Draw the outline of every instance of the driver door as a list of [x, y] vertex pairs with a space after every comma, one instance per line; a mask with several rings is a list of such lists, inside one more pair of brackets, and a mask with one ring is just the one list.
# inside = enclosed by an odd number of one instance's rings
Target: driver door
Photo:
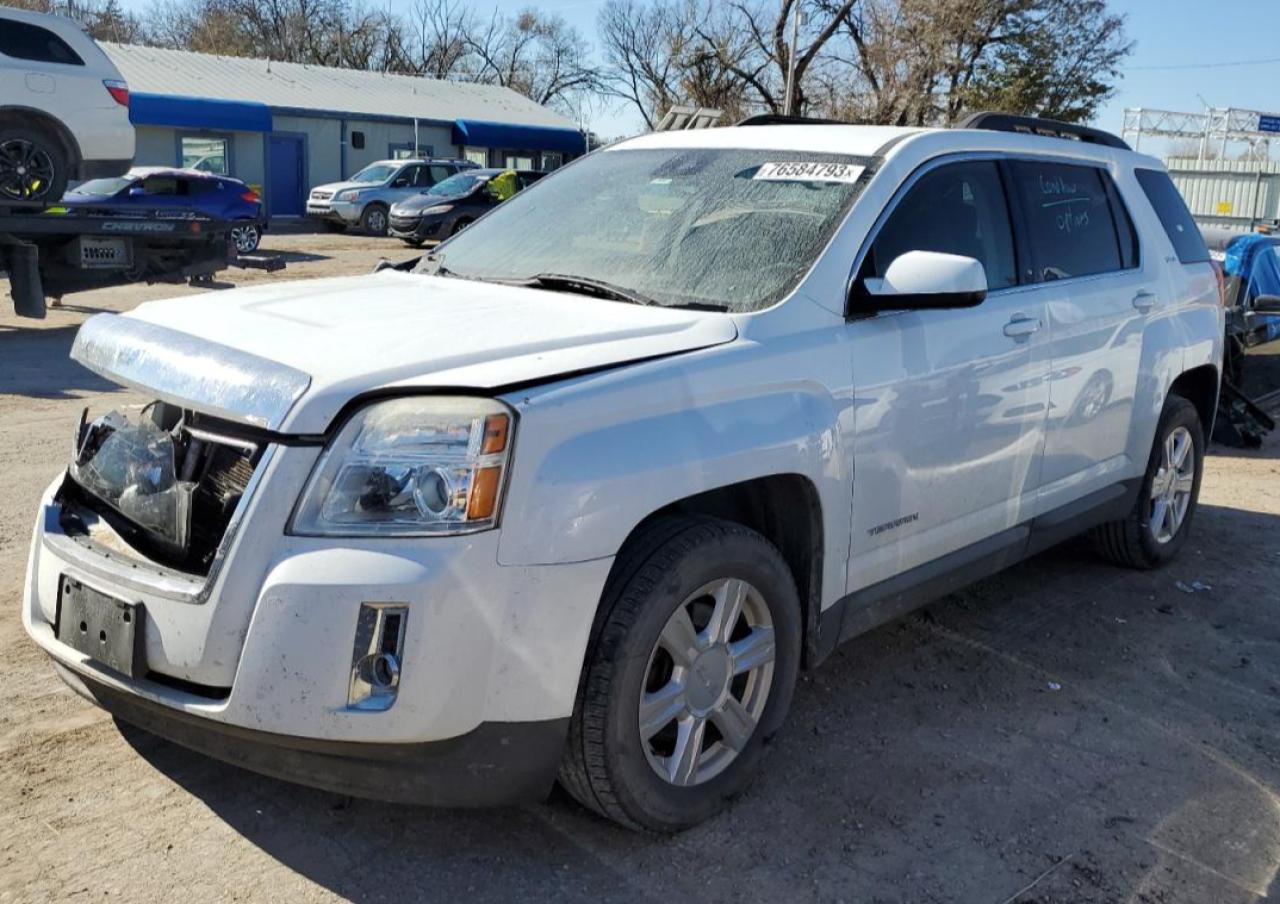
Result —
[[883, 276], [891, 261], [907, 251], [934, 251], [975, 258], [984, 266], [989, 292], [982, 304], [966, 309], [894, 311], [859, 315], [855, 291], [849, 321], [855, 390], [853, 525], [847, 588], [852, 593], [955, 552], [958, 558], [983, 555], [1017, 543], [1020, 524], [1031, 518], [1038, 483], [1049, 398], [1046, 310], [1035, 287], [1019, 286], [1016, 250], [1004, 183], [996, 161], [966, 160], [925, 166], [906, 183], [869, 245], [856, 279]]

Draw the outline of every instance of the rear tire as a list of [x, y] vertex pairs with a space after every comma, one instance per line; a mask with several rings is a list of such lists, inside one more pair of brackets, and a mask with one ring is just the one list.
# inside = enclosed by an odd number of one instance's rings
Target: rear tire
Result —
[[261, 229], [256, 223], [242, 223], [233, 226], [229, 233], [229, 237], [238, 254], [252, 254], [259, 248], [261, 237]]
[[1103, 556], [1118, 565], [1139, 569], [1151, 569], [1165, 564], [1175, 556], [1186, 541], [1197, 505], [1204, 464], [1205, 442], [1200, 418], [1194, 405], [1182, 396], [1171, 395], [1166, 402], [1158, 424], [1148, 466], [1132, 511], [1125, 518], [1099, 525], [1092, 534], [1095, 545]]
[[793, 575], [775, 547], [759, 534], [735, 523], [706, 518], [671, 517], [657, 520], [628, 543], [619, 556], [601, 601], [603, 621], [587, 654], [559, 782], [583, 805], [627, 827], [657, 832], [676, 832], [704, 821], [724, 808], [750, 781], [769, 742], [786, 718], [800, 666], [801, 613]]
[[381, 203], [375, 202], [366, 206], [361, 215], [361, 227], [369, 235], [380, 237], [387, 235], [388, 223], [388, 208]]
[[70, 174], [70, 162], [59, 141], [43, 130], [19, 126], [0, 127], [0, 202], [49, 206], [60, 200], [65, 192]]

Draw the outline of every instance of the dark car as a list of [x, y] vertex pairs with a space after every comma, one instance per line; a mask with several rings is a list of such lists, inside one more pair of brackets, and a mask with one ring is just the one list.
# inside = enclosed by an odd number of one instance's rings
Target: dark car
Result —
[[[461, 230], [501, 201], [489, 183], [508, 169], [472, 169], [455, 175], [436, 184], [428, 190], [396, 204], [390, 210], [388, 234], [400, 238], [408, 244], [418, 246], [427, 241], [442, 240]], [[543, 177], [545, 173], [529, 170], [515, 170], [517, 191], [522, 190]]]
[[266, 226], [260, 195], [244, 182], [222, 175], [187, 169], [152, 167], [134, 167], [123, 176], [90, 180], [67, 192], [60, 203], [67, 208], [96, 208], [110, 210], [148, 209], [153, 210], [193, 211], [212, 217], [233, 222], [230, 237], [238, 253], [250, 253], [256, 250]]

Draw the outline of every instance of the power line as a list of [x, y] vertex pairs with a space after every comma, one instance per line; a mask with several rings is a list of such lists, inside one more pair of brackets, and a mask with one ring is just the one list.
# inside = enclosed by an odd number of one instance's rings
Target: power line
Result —
[[1280, 63], [1280, 57], [1272, 58], [1241, 61], [1229, 61], [1209, 63], [1169, 65], [1131, 66], [1125, 68], [1129, 71], [1143, 71], [1228, 68], [1257, 65], [1266, 65]]

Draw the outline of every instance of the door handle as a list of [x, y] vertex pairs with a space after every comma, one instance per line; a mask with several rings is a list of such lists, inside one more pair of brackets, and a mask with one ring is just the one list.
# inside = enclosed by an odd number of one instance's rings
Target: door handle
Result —
[[1156, 299], [1156, 294], [1143, 290], [1135, 295], [1132, 301], [1133, 307], [1139, 311], [1143, 312], [1147, 312], [1154, 306]]
[[1003, 331], [1005, 336], [1016, 339], [1023, 339], [1040, 330], [1042, 324], [1039, 319], [1031, 318], [1021, 314], [1015, 314], [1011, 320], [1004, 326]]

